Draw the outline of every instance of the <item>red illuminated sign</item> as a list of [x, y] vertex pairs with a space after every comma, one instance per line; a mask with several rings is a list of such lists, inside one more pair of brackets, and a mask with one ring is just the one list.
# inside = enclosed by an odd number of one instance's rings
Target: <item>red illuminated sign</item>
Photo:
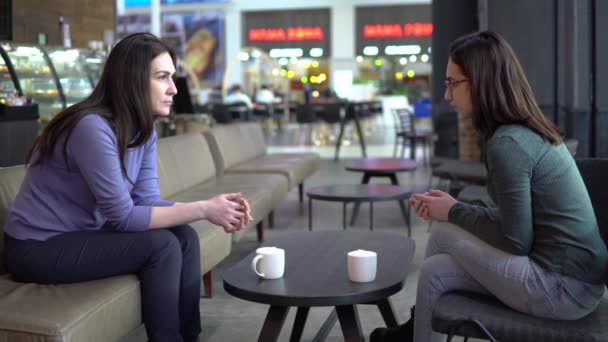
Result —
[[319, 27], [290, 27], [286, 29], [280, 28], [258, 28], [249, 30], [249, 41], [283, 41], [288, 40], [292, 41], [313, 40], [324, 40], [324, 35], [322, 29]]
[[412, 36], [415, 37], [430, 36], [433, 31], [433, 23], [408, 23], [403, 25], [399, 24], [379, 24], [365, 25], [363, 29], [363, 36], [366, 38], [376, 38], [399, 37], [408, 37]]

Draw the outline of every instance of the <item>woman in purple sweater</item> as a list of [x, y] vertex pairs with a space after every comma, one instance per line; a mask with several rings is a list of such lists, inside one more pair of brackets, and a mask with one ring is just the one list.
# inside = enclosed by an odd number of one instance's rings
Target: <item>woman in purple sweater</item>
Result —
[[7, 268], [17, 281], [47, 284], [79, 282], [127, 274], [137, 274], [141, 282], [142, 315], [150, 341], [196, 341], [201, 331], [199, 301], [201, 282], [199, 241], [196, 233], [187, 223], [204, 219], [222, 227], [228, 233], [241, 229], [251, 218], [248, 202], [238, 193], [220, 195], [210, 199], [188, 203], [176, 203], [160, 199], [156, 166], [156, 134], [154, 130], [154, 118], [168, 115], [176, 89], [172, 78], [175, 72], [175, 57], [170, 48], [151, 34], [134, 34], [123, 39], [114, 47], [107, 60], [99, 83], [89, 97], [58, 114], [48, 125], [35, 142], [27, 158], [28, 170], [5, 225], [5, 258]]

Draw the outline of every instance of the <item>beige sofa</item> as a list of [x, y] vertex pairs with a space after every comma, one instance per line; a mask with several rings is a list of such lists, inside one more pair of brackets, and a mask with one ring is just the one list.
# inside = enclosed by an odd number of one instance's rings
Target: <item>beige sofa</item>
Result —
[[[44, 285], [14, 282], [4, 270], [0, 259], [0, 341], [21, 342], [105, 342], [124, 341], [142, 326], [139, 280], [133, 275], [122, 276], [87, 282], [57, 285]], [[215, 161], [227, 160], [229, 155], [221, 155], [222, 151], [227, 152], [226, 147], [222, 150], [210, 148], [205, 137], [200, 132], [158, 140], [157, 161], [159, 175], [159, 186], [163, 197], [175, 201], [189, 201], [209, 198], [221, 193], [241, 191], [251, 204], [254, 220], [247, 228], [258, 226], [258, 239], [262, 239], [262, 221], [285, 196], [291, 185], [289, 178], [280, 172], [240, 173], [224, 172], [224, 165], [216, 165]], [[231, 252], [231, 240], [238, 240], [206, 221], [198, 221], [192, 224], [198, 233], [201, 245], [202, 272], [204, 276], [206, 295], [211, 295], [211, 270]], [[23, 165], [0, 169], [0, 230], [4, 225], [5, 219], [25, 174], [25, 169]], [[0, 256], [3, 236], [0, 231]]]
[[[249, 200], [254, 221], [247, 226], [242, 232], [232, 234], [241, 236], [246, 229], [257, 225], [258, 241], [263, 239], [262, 220], [287, 195], [288, 183], [286, 178], [277, 174], [234, 175], [221, 173], [221, 168], [215, 167], [213, 153], [202, 134], [192, 133], [160, 139], [157, 145], [159, 187], [163, 198], [179, 202], [188, 202], [198, 200], [207, 199], [223, 193], [240, 192]], [[207, 221], [198, 221], [191, 224], [198, 232], [201, 244], [202, 267], [207, 295], [211, 295], [211, 269], [229, 254], [231, 237], [220, 228], [213, 225]]]
[[[61, 285], [43, 285], [13, 282], [3, 267], [0, 277], [0, 341], [21, 342], [39, 342], [78, 341], [97, 342], [118, 341], [140, 326], [142, 322], [141, 317], [139, 283], [135, 275], [115, 277], [95, 281]], [[25, 167], [22, 165], [0, 169], [0, 230], [4, 225], [7, 213], [19, 188], [25, 173]]]
[[[318, 153], [278, 153], [268, 154], [261, 125], [254, 123], [241, 123], [228, 125], [217, 126], [210, 130], [203, 132], [214, 152], [215, 163], [218, 168], [218, 173], [233, 176], [239, 175], [266, 174], [277, 174], [285, 176], [288, 181], [288, 189], [298, 186], [300, 203], [303, 201], [303, 181], [319, 169], [320, 159]], [[271, 212], [269, 218], [269, 226], [273, 226], [273, 217]]]

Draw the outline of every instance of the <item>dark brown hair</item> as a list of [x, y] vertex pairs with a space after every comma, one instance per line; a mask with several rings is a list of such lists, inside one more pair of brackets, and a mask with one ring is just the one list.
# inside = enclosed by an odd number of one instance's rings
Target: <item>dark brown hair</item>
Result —
[[499, 126], [505, 124], [520, 124], [533, 130], [555, 145], [559, 145], [562, 141], [561, 135], [553, 123], [547, 119], [538, 106], [531, 88], [521, 65], [516, 55], [508, 43], [498, 34], [487, 31], [483, 31], [466, 35], [457, 39], [450, 45], [449, 54], [451, 61], [460, 67], [464, 74], [469, 80], [474, 121], [475, 127], [486, 140], [490, 138]]
[[67, 162], [67, 143], [74, 128], [83, 116], [93, 113], [98, 114], [107, 120], [116, 136], [122, 172], [130, 180], [127, 175], [124, 163], [124, 158], [127, 148], [137, 147], [145, 143], [153, 133], [154, 118], [152, 112], [150, 92], [151, 61], [162, 53], [169, 53], [175, 64], [175, 55], [169, 47], [154, 35], [146, 33], [136, 33], [123, 38], [112, 50], [107, 59], [98, 84], [86, 99], [62, 111], [53, 118], [34, 142], [27, 155], [26, 163], [34, 165], [43, 162], [49, 158], [59, 141], [64, 138], [63, 143], [63, 156]]

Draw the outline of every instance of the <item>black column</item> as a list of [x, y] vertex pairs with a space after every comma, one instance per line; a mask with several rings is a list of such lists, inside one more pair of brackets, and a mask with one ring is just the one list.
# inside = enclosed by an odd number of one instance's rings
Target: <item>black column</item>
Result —
[[596, 134], [596, 157], [604, 158], [608, 158], [608, 64], [608, 47], [606, 43], [608, 40], [608, 2], [595, 0], [595, 9], [596, 37], [595, 41], [596, 49], [595, 48], [596, 55], [596, 92], [597, 120], [594, 125]]
[[434, 129], [439, 137], [435, 145], [435, 155], [458, 158], [458, 126], [456, 113], [452, 111], [443, 99], [444, 93], [444, 83], [446, 66], [448, 59], [448, 47], [451, 42], [458, 37], [478, 30], [477, 0], [434, 0], [432, 8], [433, 24], [432, 53], [432, 64], [433, 68], [432, 81], [432, 101]]

